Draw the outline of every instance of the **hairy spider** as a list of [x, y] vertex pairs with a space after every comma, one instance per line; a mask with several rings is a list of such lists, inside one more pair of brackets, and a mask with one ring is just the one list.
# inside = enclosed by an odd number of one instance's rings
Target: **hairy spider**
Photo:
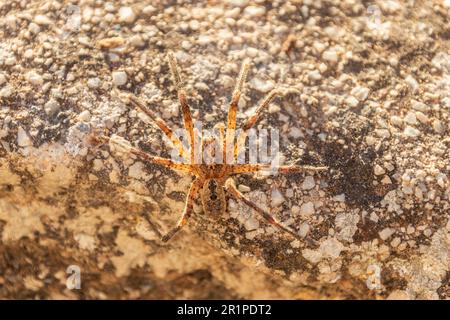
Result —
[[[212, 142], [216, 142], [220, 147], [219, 151], [227, 161], [214, 162], [215, 152], [209, 152], [209, 163], [199, 163], [195, 161], [196, 151], [194, 147], [198, 132], [194, 127], [189, 105], [186, 98], [186, 94], [178, 68], [176, 60], [171, 52], [168, 56], [170, 68], [176, 87], [184, 121], [184, 125], [188, 138], [189, 148], [187, 152], [181, 141], [167, 125], [164, 120], [156, 115], [152, 110], [146, 107], [136, 96], [126, 93], [128, 103], [146, 113], [170, 140], [181, 157], [190, 159], [184, 162], [178, 162], [173, 160], [152, 155], [131, 146], [129, 142], [118, 136], [114, 135], [110, 138], [104, 136], [98, 137], [102, 143], [109, 143], [110, 148], [122, 153], [130, 153], [149, 162], [183, 172], [191, 174], [195, 177], [191, 185], [185, 202], [185, 206], [179, 221], [161, 240], [165, 242], [172, 238], [187, 222], [193, 211], [194, 200], [199, 196], [205, 213], [212, 215], [224, 214], [227, 208], [226, 191], [235, 199], [244, 203], [253, 209], [270, 224], [290, 234], [296, 238], [300, 238], [294, 231], [284, 226], [268, 213], [243, 195], [236, 187], [234, 182], [230, 176], [242, 173], [255, 173], [270, 169], [272, 164], [267, 163], [261, 164], [237, 164], [238, 154], [245, 146], [245, 141], [249, 131], [257, 121], [262, 112], [280, 92], [277, 88], [269, 92], [259, 105], [243, 124], [240, 132], [236, 134], [236, 120], [238, 103], [249, 69], [249, 61], [245, 60], [242, 65], [229, 107], [226, 131], [223, 122], [215, 126], [219, 131], [219, 136], [213, 137], [201, 138], [202, 149]], [[309, 171], [314, 172], [326, 170], [327, 167], [302, 166], [291, 164], [276, 167], [277, 172], [283, 174]], [[235, 143], [235, 134], [238, 135]]]

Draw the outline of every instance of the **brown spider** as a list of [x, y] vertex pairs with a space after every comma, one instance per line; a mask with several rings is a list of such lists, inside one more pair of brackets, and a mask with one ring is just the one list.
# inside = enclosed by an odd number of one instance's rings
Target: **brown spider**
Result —
[[[110, 138], [104, 137], [99, 137], [101, 142], [109, 142], [110, 148], [123, 153], [130, 153], [149, 162], [194, 175], [195, 178], [190, 187], [182, 215], [176, 226], [160, 239], [165, 242], [172, 238], [187, 222], [193, 211], [194, 200], [200, 195], [204, 211], [208, 214], [217, 215], [225, 213], [227, 206], [225, 191], [237, 200], [243, 202], [263, 217], [267, 222], [288, 233], [298, 239], [299, 237], [295, 232], [282, 225], [272, 216], [242, 194], [236, 187], [230, 176], [242, 173], [253, 173], [262, 172], [271, 168], [271, 164], [240, 164], [236, 162], [239, 151], [245, 146], [245, 142], [248, 132], [256, 122], [262, 112], [281, 91], [275, 89], [268, 93], [253, 113], [244, 123], [235, 143], [236, 119], [238, 103], [249, 69], [249, 60], [244, 61], [234, 90], [229, 108], [226, 133], [223, 122], [215, 126], [219, 131], [218, 137], [209, 137], [201, 140], [202, 149], [212, 142], [217, 142], [224, 159], [232, 159], [232, 161], [203, 163], [197, 164], [194, 151], [195, 142], [198, 132], [194, 128], [190, 108], [187, 102], [186, 95], [176, 61], [172, 53], [168, 53], [168, 58], [171, 72], [177, 89], [179, 102], [183, 113], [184, 126], [188, 136], [189, 149], [187, 154], [180, 140], [161, 118], [143, 104], [138, 98], [131, 94], [127, 94], [128, 102], [148, 115], [170, 140], [177, 149], [181, 157], [189, 156], [190, 161], [186, 163], [176, 162], [170, 159], [154, 156], [131, 146], [129, 142], [115, 135]], [[325, 167], [320, 167], [289, 165], [283, 165], [276, 168], [278, 173], [295, 173], [307, 171], [317, 172], [328, 169]], [[208, 157], [215, 159], [213, 150]]]

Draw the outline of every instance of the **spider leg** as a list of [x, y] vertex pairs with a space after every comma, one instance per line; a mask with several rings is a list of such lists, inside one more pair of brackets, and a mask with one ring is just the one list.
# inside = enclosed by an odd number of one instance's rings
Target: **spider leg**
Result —
[[189, 192], [186, 199], [186, 203], [181, 217], [176, 226], [173, 228], [166, 234], [160, 239], [164, 242], [169, 241], [187, 222], [189, 217], [191, 216], [193, 210], [193, 206], [195, 198], [199, 190], [202, 185], [202, 180], [198, 179], [191, 183]]
[[171, 169], [185, 172], [192, 173], [192, 169], [191, 165], [182, 163], [178, 163], [168, 159], [162, 157], [154, 156], [141, 150], [137, 148], [132, 147], [130, 143], [126, 140], [119, 136], [113, 135], [112, 137], [100, 136], [95, 137], [96, 142], [104, 143], [104, 144], [108, 143], [110, 147], [111, 151], [114, 151], [120, 154], [132, 154], [140, 158], [152, 163], [170, 168]]
[[253, 202], [247, 198], [237, 189], [233, 180], [232, 179], [228, 179], [225, 184], [226, 189], [236, 200], [241, 201], [253, 209], [263, 218], [270, 224], [282, 230], [283, 231], [288, 233], [297, 239], [302, 240], [295, 232], [288, 228], [284, 226], [279, 222], [272, 216]]
[[178, 65], [176, 60], [172, 52], [169, 52], [168, 57], [170, 69], [172, 74], [177, 91], [178, 95], [178, 99], [182, 109], [184, 124], [185, 128], [188, 134], [190, 149], [190, 163], [194, 163], [194, 143], [194, 129], [192, 117], [188, 103], [187, 104], [186, 92], [184, 88], [181, 76], [178, 69]]
[[176, 147], [179, 151], [180, 156], [186, 160], [186, 153], [181, 142], [171, 129], [168, 126], [164, 120], [156, 115], [152, 110], [147, 107], [135, 96], [131, 94], [128, 94], [129, 101], [132, 106], [139, 109], [152, 119], [153, 121], [163, 132], [171, 141], [174, 147]]
[[[236, 85], [234, 89], [229, 108], [228, 115], [227, 125], [226, 138], [224, 145], [224, 149], [227, 152], [223, 155], [228, 155], [227, 147], [233, 146], [234, 142], [236, 126], [237, 109], [239, 100], [246, 80], [249, 69], [250, 64], [249, 60], [245, 60], [242, 65]], [[232, 155], [231, 153], [233, 149], [230, 149], [230, 153], [228, 158], [232, 162]], [[224, 157], [225, 161], [227, 158]]]
[[238, 164], [240, 165], [235, 165], [231, 167], [231, 174], [246, 173], [253, 173], [266, 171], [274, 169], [277, 173], [284, 174], [294, 173], [309, 172], [317, 172], [324, 171], [328, 169], [328, 167], [324, 166], [317, 167], [313, 166], [309, 166], [305, 165], [306, 166], [294, 165], [284, 165], [272, 168], [272, 164]]
[[236, 160], [240, 151], [244, 145], [248, 130], [252, 128], [262, 113], [275, 98], [276, 96], [282, 93], [277, 89], [273, 89], [266, 95], [262, 101], [255, 110], [249, 117], [242, 126], [242, 130], [237, 139], [237, 143], [234, 146], [234, 159]]

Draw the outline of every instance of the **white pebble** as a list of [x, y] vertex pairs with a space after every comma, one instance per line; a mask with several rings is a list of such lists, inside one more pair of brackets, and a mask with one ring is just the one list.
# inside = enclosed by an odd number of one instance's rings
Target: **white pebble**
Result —
[[277, 207], [281, 205], [285, 200], [283, 196], [279, 190], [275, 188], [276, 189], [272, 189], [271, 196], [271, 203], [272, 207]]
[[414, 125], [418, 122], [417, 121], [416, 116], [414, 112], [410, 112], [404, 117], [404, 121], [409, 124]]
[[10, 66], [15, 65], [17, 61], [15, 57], [16, 56], [12, 56], [7, 58], [6, 58], [4, 62], [5, 65]]
[[397, 116], [396, 117], [395, 115], [390, 118], [390, 122], [394, 125], [399, 127], [403, 125], [403, 119], [401, 117]]
[[31, 59], [33, 57], [34, 53], [32, 49], [27, 49], [24, 53], [23, 57], [27, 59]]
[[125, 71], [116, 71], [112, 73], [113, 82], [115, 86], [121, 86], [125, 84], [126, 84], [127, 80], [127, 75]]
[[404, 129], [404, 134], [409, 137], [418, 137], [420, 135], [420, 131], [418, 129], [408, 126]]
[[375, 222], [376, 224], [379, 220], [379, 217], [378, 216], [375, 212], [371, 212], [370, 216], [369, 216], [371, 221]]
[[6, 24], [10, 29], [15, 30], [17, 29], [18, 21], [18, 19], [13, 15], [8, 15], [5, 20], [6, 20]]
[[446, 52], [442, 51], [440, 52], [438, 52], [434, 57], [431, 62], [432, 62], [433, 66], [441, 70], [448, 70], [450, 67], [450, 57]]
[[303, 238], [307, 235], [310, 229], [310, 227], [308, 223], [302, 223], [299, 228], [298, 235]]
[[382, 240], [386, 240], [396, 231], [390, 228], [386, 228], [384, 229], [383, 230], [379, 232], [379, 235]]
[[103, 169], [104, 165], [103, 166], [103, 161], [100, 159], [94, 159], [93, 164], [93, 170], [95, 171], [99, 171]]
[[333, 197], [333, 200], [340, 202], [345, 202], [345, 193], [343, 193], [338, 195], [337, 195]]
[[82, 111], [79, 115], [77, 116], [78, 120], [84, 122], [88, 122], [90, 120], [91, 116], [90, 112], [87, 110]]
[[351, 107], [355, 107], [357, 106], [359, 102], [358, 99], [357, 100], [354, 96], [350, 96], [346, 99], [346, 103]]
[[323, 43], [318, 41], [316, 41], [313, 44], [313, 48], [319, 53], [321, 53], [325, 50], [326, 46], [327, 45]]
[[380, 165], [376, 164], [374, 167], [374, 174], [378, 176], [378, 175], [382, 175], [386, 172], [385, 171]]
[[45, 111], [47, 115], [51, 116], [58, 112], [60, 108], [60, 107], [59, 103], [55, 100], [54, 99], [50, 99], [47, 103], [45, 103], [44, 107], [44, 111]]
[[251, 191], [250, 187], [247, 186], [242, 184], [239, 184], [238, 186], [238, 190], [242, 192], [249, 192]]
[[121, 7], [119, 10], [119, 21], [127, 23], [132, 23], [135, 21], [136, 17], [136, 15], [131, 7]]
[[141, 36], [137, 34], [137, 35], [132, 36], [129, 40], [129, 43], [134, 47], [135, 47], [139, 48], [144, 46], [145, 44], [145, 42]]
[[198, 38], [197, 43], [200, 45], [204, 45], [202, 46], [210, 44], [212, 41], [210, 36], [208, 35], [200, 35]]
[[310, 176], [307, 176], [303, 182], [302, 185], [302, 189], [305, 190], [309, 190], [315, 187], [315, 182], [314, 177]]
[[416, 114], [416, 118], [423, 124], [428, 124], [429, 120], [428, 116], [427, 116], [423, 113], [419, 111], [417, 111]]
[[300, 212], [300, 207], [296, 205], [294, 205], [291, 207], [291, 211], [293, 215], [298, 215]]
[[408, 75], [405, 79], [405, 81], [409, 86], [412, 90], [412, 91], [416, 91], [418, 89], [419, 85], [415, 78], [414, 78], [410, 75]]
[[143, 12], [142, 10], [143, 14], [147, 15], [151, 15], [157, 12], [157, 10], [154, 6], [150, 5], [149, 5], [145, 7], [144, 6]]
[[255, 230], [259, 228], [259, 222], [256, 218], [252, 216], [244, 222], [244, 226], [246, 229], [247, 230]]
[[247, 0], [229, 0], [227, 1], [230, 5], [234, 6], [239, 7], [244, 7], [248, 5], [249, 1]]
[[22, 127], [18, 127], [18, 131], [17, 142], [20, 147], [24, 147], [31, 146], [32, 144], [32, 142], [28, 135]]
[[197, 82], [194, 86], [197, 90], [202, 91], [208, 91], [209, 89], [208, 85], [206, 83], [199, 81], [201, 82]]
[[381, 181], [383, 185], [387, 185], [392, 184], [392, 181], [389, 176], [385, 175]]
[[367, 136], [366, 139], [366, 143], [371, 146], [376, 144], [378, 140], [374, 137], [370, 136]]
[[244, 14], [246, 14], [253, 17], [259, 17], [263, 16], [266, 12], [266, 11], [265, 7], [261, 6], [249, 6], [244, 9]]
[[375, 132], [378, 137], [383, 138], [389, 138], [390, 136], [390, 131], [387, 129], [376, 129]]
[[444, 126], [440, 120], [436, 119], [435, 119], [432, 124], [433, 128], [435, 131], [436, 132], [440, 134], [443, 134], [445, 130]]
[[30, 23], [28, 27], [29, 31], [33, 34], [38, 34], [41, 30], [41, 29], [38, 24], [37, 24], [33, 22], [31, 23]]
[[396, 247], [401, 243], [401, 239], [398, 237], [394, 238], [391, 242], [391, 245], [392, 247]]
[[266, 93], [273, 89], [274, 87], [274, 83], [270, 81], [263, 80], [259, 78], [254, 78], [251, 82], [253, 88], [258, 91]]
[[351, 93], [357, 100], [362, 101], [366, 100], [366, 97], [367, 99], [369, 93], [369, 89], [365, 87], [357, 86], [359, 87], [355, 87], [351, 92]]
[[319, 71], [317, 70], [313, 70], [308, 73], [308, 76], [309, 80], [313, 81], [317, 81], [321, 79], [322, 77]]
[[293, 240], [290, 244], [292, 248], [300, 248], [301, 242], [297, 239], [295, 240]]
[[306, 217], [310, 216], [310, 215], [314, 214], [315, 210], [314, 208], [314, 204], [312, 202], [308, 202], [303, 204], [302, 205], [300, 208], [300, 215]]
[[98, 78], [90, 78], [87, 82], [87, 86], [92, 89], [95, 89], [100, 87], [101, 85], [101, 80]]
[[41, 85], [42, 85], [44, 81], [41, 75], [37, 73], [34, 71], [29, 71], [25, 76], [26, 80], [31, 84], [36, 86]]
[[322, 57], [324, 60], [332, 63], [335, 64], [338, 62], [338, 56], [336, 51], [332, 49], [330, 49], [323, 52]]
[[8, 85], [4, 86], [0, 91], [0, 97], [5, 98], [7, 98], [11, 96], [13, 92], [13, 90], [12, 86]]
[[411, 100], [411, 104], [412, 108], [418, 111], [420, 111], [424, 112], [428, 110], [428, 106], [425, 104], [421, 102], [415, 100]]
[[296, 127], [291, 127], [289, 131], [289, 135], [295, 139], [300, 137], [302, 136], [302, 132], [299, 128], [295, 126]]
[[192, 43], [188, 41], [184, 40], [181, 43], [181, 47], [185, 50], [187, 51], [191, 49], [192, 47]]
[[51, 24], [54, 22], [51, 19], [44, 15], [38, 15], [34, 18], [34, 22], [38, 25], [46, 25], [46, 26]]
[[274, 105], [273, 103], [269, 105], [268, 112], [272, 114], [278, 113], [276, 114], [280, 113], [281, 107], [279, 105], [275, 104]]
[[257, 57], [259, 51], [258, 50], [258, 49], [251, 47], [249, 48], [247, 48], [246, 53], [248, 57], [255, 58]]

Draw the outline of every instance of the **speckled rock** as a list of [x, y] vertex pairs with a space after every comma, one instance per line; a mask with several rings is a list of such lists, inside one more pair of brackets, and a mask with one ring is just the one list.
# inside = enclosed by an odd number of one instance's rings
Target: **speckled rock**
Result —
[[[449, 299], [449, 169], [449, 82], [448, 1], [379, 1], [371, 4], [359, 1], [271, 1], [271, 5], [258, 1], [239, 0], [219, 1], [138, 2], [126, 1], [35, 1], [0, 4], [0, 107], [0, 299], [203, 299], [302, 299], [321, 298], [350, 299]], [[197, 198], [188, 224], [167, 244], [159, 240], [180, 218], [192, 177], [149, 163], [128, 153], [131, 146], [161, 157], [171, 157], [172, 146], [145, 114], [136, 110], [120, 94], [131, 91], [176, 132], [184, 125], [166, 58], [167, 51], [175, 52], [194, 118], [208, 128], [226, 120], [226, 113], [242, 60], [252, 58], [248, 80], [238, 103], [238, 128], [272, 89], [281, 88], [283, 92], [258, 119], [255, 129], [278, 129], [281, 163], [328, 166], [325, 172], [282, 175], [247, 174], [234, 177], [239, 190], [299, 237], [295, 238], [265, 222], [253, 209], [228, 197], [225, 214], [212, 217], [205, 214]], [[81, 289], [70, 287], [68, 269], [81, 271]], [[103, 135], [113, 138], [110, 144], [101, 144], [94, 138]]]

